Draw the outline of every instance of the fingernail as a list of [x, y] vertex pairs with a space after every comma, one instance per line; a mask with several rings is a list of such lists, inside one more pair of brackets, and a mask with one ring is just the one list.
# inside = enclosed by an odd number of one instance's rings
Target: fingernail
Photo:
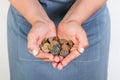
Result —
[[80, 48], [80, 53], [82, 54], [84, 52], [84, 48]]
[[38, 51], [37, 50], [33, 50], [32, 52], [35, 57], [38, 53]]
[[62, 65], [58, 65], [58, 70], [62, 70], [63, 69]]
[[56, 66], [57, 65], [53, 64], [53, 68], [56, 68]]

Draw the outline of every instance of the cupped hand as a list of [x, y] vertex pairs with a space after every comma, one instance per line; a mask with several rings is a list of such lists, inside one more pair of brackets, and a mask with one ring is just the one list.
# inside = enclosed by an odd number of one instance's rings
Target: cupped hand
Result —
[[51, 20], [51, 22], [38, 22], [33, 25], [32, 26], [31, 30], [29, 31], [27, 39], [28, 39], [28, 44], [27, 45], [30, 52], [31, 53], [37, 58], [41, 59], [48, 62], [53, 60], [54, 56], [51, 54], [46, 53], [42, 52], [39, 48], [39, 46], [44, 38], [55, 37], [56, 35], [56, 29], [54, 24]]
[[81, 48], [87, 48], [88, 44], [88, 40], [86, 34], [86, 33], [82, 27], [78, 22], [74, 21], [71, 21], [67, 22], [61, 22], [58, 27], [58, 35], [59, 39], [61, 39], [72, 40], [74, 44], [72, 48], [71, 49], [70, 54], [64, 58], [61, 58], [61, 61], [59, 63], [53, 62], [52, 65], [53, 63], [53, 67], [58, 68], [56, 69], [60, 70], [67, 65], [72, 61], [79, 56], [80, 56], [81, 52], [80, 54], [81, 50]]

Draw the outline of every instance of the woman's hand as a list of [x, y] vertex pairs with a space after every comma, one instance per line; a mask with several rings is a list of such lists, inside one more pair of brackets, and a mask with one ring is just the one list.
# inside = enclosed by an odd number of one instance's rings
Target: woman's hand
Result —
[[38, 22], [33, 25], [32, 26], [32, 27], [29, 33], [28, 34], [28, 45], [27, 45], [30, 52], [37, 58], [44, 60], [44, 61], [48, 61], [49, 62], [50, 60], [51, 62], [54, 56], [52, 54], [44, 53], [39, 49], [39, 46], [44, 38], [47, 38], [56, 36], [56, 29], [54, 24], [51, 20], [51, 22]]
[[57, 63], [53, 62], [53, 67], [55, 67], [60, 70], [67, 65], [73, 60], [78, 57], [81, 53], [80, 54], [81, 50], [81, 49], [86, 48], [88, 45], [88, 40], [86, 34], [86, 33], [82, 27], [78, 22], [74, 21], [70, 21], [68, 22], [61, 22], [58, 27], [58, 37], [61, 39], [72, 40], [74, 44], [73, 47], [72, 47], [69, 55], [63, 59], [62, 60], [60, 63]]

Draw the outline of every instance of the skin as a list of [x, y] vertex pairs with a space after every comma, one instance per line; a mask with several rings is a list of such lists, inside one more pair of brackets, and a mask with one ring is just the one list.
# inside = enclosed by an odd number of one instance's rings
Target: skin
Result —
[[[39, 45], [44, 38], [47, 37], [51, 37], [56, 36], [56, 29], [54, 23], [49, 18], [41, 5], [42, 4], [39, 4], [38, 0], [10, 0], [11, 4], [19, 11], [32, 26], [32, 27], [29, 33], [28, 34], [28, 48], [31, 53], [32, 53], [33, 50], [35, 50], [39, 53], [34, 57], [39, 58], [47, 62], [52, 62], [54, 68], [56, 68], [59, 70], [66, 66], [73, 60], [79, 56], [80, 56], [79, 51], [80, 53], [80, 48], [87, 48], [88, 44], [88, 40], [85, 32], [81, 25], [96, 11], [107, 1], [105, 0], [76, 0], [76, 1], [67, 13], [63, 19], [59, 24], [58, 26], [57, 35], [60, 39], [64, 39], [71, 40], [73, 41], [74, 45], [71, 50], [70, 54], [66, 57], [64, 58], [60, 56], [54, 56], [50, 54], [43, 53], [43, 52], [39, 50]], [[30, 12], [28, 14], [26, 11], [26, 10]], [[24, 8], [22, 7], [23, 5], [24, 7]]]

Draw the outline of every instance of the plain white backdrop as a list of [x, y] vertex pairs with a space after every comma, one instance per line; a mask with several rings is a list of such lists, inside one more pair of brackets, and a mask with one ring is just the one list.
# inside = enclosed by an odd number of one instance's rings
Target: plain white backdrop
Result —
[[[108, 80], [120, 80], [120, 8], [119, 10], [120, 6], [120, 0], [108, 0], [108, 6], [110, 11], [111, 19], [111, 41], [110, 50], [109, 63], [108, 76]], [[9, 7], [9, 3], [8, 0], [0, 0], [0, 80], [10, 80], [9, 77], [9, 66], [8, 61], [7, 46], [7, 36], [6, 32], [7, 32], [6, 26], [7, 12]]]

